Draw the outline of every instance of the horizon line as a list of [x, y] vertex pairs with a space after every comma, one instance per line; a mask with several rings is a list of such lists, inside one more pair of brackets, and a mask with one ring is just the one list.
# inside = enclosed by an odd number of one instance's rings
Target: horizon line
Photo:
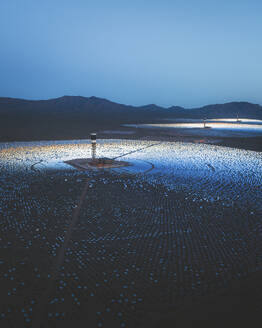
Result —
[[206, 104], [201, 106], [193, 107], [185, 107], [178, 105], [172, 105], [168, 107], [163, 106], [152, 103], [147, 104], [143, 105], [136, 105], [126, 104], [115, 101], [110, 100], [106, 98], [94, 96], [88, 96], [90, 97], [78, 95], [62, 95], [64, 96], [60, 96], [53, 98], [54, 97], [42, 99], [31, 99], [16, 97], [10, 97], [0, 96], [0, 99], [9, 99], [27, 101], [37, 102], [40, 101], [47, 101], [54, 100], [66, 97], [84, 98], [88, 99], [93, 98], [104, 100], [113, 103], [120, 105], [128, 106], [132, 107], [141, 108], [139, 107], [154, 106], [159, 107], [164, 109], [168, 109], [174, 107], [179, 107], [185, 109], [197, 109], [209, 106], [222, 105], [233, 103], [246, 103], [254, 105], [262, 106], [260, 103], [254, 103], [249, 101], [243, 100], [225, 101], [227, 102], [221, 103], [214, 103]]

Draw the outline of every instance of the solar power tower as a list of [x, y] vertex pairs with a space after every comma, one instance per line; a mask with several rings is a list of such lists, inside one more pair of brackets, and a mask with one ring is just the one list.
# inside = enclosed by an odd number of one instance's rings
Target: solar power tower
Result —
[[90, 136], [92, 147], [92, 161], [95, 161], [96, 157], [96, 137], [97, 137], [96, 133], [91, 133]]

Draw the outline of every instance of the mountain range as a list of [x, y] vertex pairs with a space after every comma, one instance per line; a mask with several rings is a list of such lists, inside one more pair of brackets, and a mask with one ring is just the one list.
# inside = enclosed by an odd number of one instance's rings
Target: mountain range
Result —
[[177, 106], [165, 108], [152, 104], [138, 107], [116, 103], [103, 98], [74, 96], [64, 96], [58, 98], [46, 100], [28, 100], [12, 98], [0, 98], [0, 140], [4, 141], [13, 140], [32, 140], [62, 138], [86, 138], [89, 132], [103, 128], [110, 128], [118, 126], [125, 123], [154, 123], [164, 119], [185, 118], [233, 118], [238, 116], [244, 118], [262, 119], [262, 106], [246, 102], [233, 102], [222, 104], [210, 105], [199, 108], [187, 109]]

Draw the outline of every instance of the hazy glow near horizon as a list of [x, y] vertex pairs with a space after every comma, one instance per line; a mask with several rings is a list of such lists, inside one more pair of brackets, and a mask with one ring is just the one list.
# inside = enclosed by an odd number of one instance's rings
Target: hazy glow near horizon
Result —
[[125, 104], [140, 105], [154, 103], [164, 106], [178, 105], [188, 107], [195, 107], [207, 104], [231, 101], [249, 101], [261, 104], [262, 67], [261, 63], [262, 51], [261, 33], [262, 29], [262, 2], [258, 0], [197, 0], [165, 0], [161, 1], [153, 0], [140, 1], [114, 0], [109, 1], [63, 0], [0, 0], [0, 31], [1, 53], [0, 70], [1, 74], [0, 97], [15, 97], [33, 99], [44, 99], [58, 97], [64, 94], [101, 97]]

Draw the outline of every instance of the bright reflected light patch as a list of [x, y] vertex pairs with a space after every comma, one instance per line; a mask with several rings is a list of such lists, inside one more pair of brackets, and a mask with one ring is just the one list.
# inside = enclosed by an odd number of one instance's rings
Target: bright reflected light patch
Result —
[[[252, 187], [261, 185], [262, 167], [262, 159], [260, 153], [249, 151], [199, 143], [161, 142], [126, 140], [100, 140], [97, 144], [97, 158], [106, 157], [112, 159], [118, 157], [122, 160], [129, 162], [132, 166], [108, 170], [116, 173], [147, 174], [148, 179], [158, 179], [165, 185], [175, 189], [187, 186], [207, 195], [223, 192], [224, 197], [231, 193], [237, 193], [245, 198], [252, 190], [252, 197], [258, 196], [259, 190]], [[71, 172], [76, 170], [63, 162], [78, 158], [86, 158], [91, 156], [91, 141], [79, 140], [61, 141], [56, 142], [48, 141], [37, 142], [0, 144], [2, 174], [22, 171], [29, 174], [61, 171], [62, 172]], [[238, 189], [240, 185], [248, 185], [248, 189]]]
[[210, 129], [204, 129], [204, 121], [195, 119], [180, 119], [172, 120], [172, 123], [145, 124], [126, 124], [123, 126], [135, 128], [160, 129], [164, 129], [174, 131], [176, 131], [180, 134], [184, 135], [190, 133], [190, 135], [206, 136], [215, 137], [243, 137], [262, 136], [262, 121], [258, 120], [244, 119], [241, 118], [237, 119], [207, 119], [205, 122], [205, 127], [208, 127]]

